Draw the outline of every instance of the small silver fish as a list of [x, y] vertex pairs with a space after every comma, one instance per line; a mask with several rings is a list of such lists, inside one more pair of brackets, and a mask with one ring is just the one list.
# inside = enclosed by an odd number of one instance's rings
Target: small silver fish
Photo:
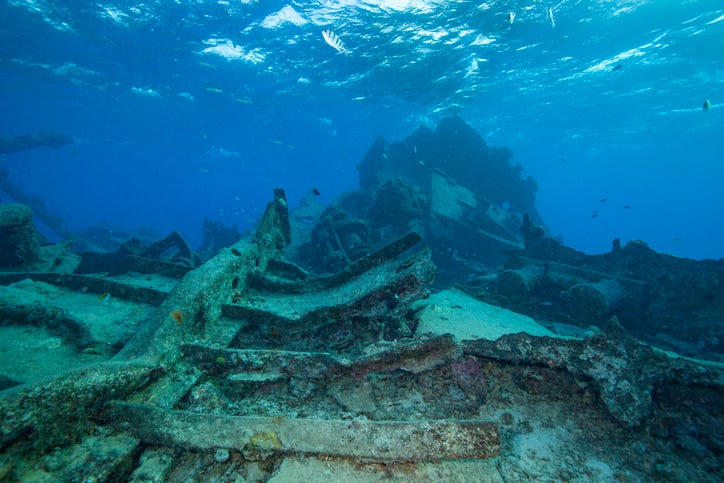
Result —
[[548, 19], [550, 23], [553, 28], [556, 26], [554, 17], [552, 7], [547, 7], [546, 10], [546, 14]]
[[322, 33], [323, 38], [327, 44], [335, 49], [341, 53], [346, 53], [348, 52], [343, 43], [337, 34], [330, 30], [323, 30]]

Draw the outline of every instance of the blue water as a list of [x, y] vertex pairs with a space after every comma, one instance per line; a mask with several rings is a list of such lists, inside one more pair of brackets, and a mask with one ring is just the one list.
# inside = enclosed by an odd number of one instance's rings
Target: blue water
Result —
[[[292, 207], [315, 186], [323, 203], [358, 185], [356, 165], [377, 136], [399, 141], [423, 123], [434, 127], [442, 116], [457, 113], [483, 135], [489, 145], [510, 147], [517, 161], [538, 183], [537, 207], [548, 227], [568, 245], [593, 254], [609, 250], [612, 238], [642, 239], [658, 251], [694, 258], [724, 258], [724, 5], [720, 0], [500, 1], [478, 2], [433, 0], [257, 1], [249, 0], [209, 1], [89, 2], [38, 0], [5, 0], [0, 3], [0, 137], [52, 129], [72, 136], [76, 143], [56, 149], [41, 148], [2, 155], [0, 166], [25, 193], [39, 198], [75, 232], [104, 221], [129, 230], [149, 226], [162, 236], [176, 228], [196, 247], [201, 241], [203, 217], [251, 228], [276, 187], [285, 188]], [[320, 34], [327, 28], [338, 34], [348, 52], [339, 54]], [[705, 113], [702, 106], [706, 98], [712, 105]], [[546, 15], [551, 6], [555, 27]]]

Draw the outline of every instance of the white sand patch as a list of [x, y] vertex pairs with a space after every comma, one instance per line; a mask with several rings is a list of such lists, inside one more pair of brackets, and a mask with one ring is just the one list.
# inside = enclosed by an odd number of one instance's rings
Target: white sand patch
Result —
[[503, 308], [490, 305], [476, 299], [458, 290], [453, 289], [440, 292], [433, 295], [429, 298], [416, 303], [415, 308], [424, 307], [419, 314], [420, 323], [416, 331], [420, 334], [429, 333], [438, 335], [448, 333], [453, 334], [457, 340], [469, 340], [480, 339], [495, 340], [504, 335], [523, 332], [537, 336], [546, 336], [557, 337], [555, 334], [528, 317]]

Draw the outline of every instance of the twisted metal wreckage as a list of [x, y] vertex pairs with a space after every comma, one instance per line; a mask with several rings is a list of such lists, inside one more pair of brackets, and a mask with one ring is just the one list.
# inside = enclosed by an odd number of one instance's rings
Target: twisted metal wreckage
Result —
[[[144, 279], [143, 283], [99, 275], [45, 271], [5, 272], [0, 277], [3, 284], [29, 279], [67, 288], [105, 293], [152, 309], [123, 347], [106, 361], [76, 369], [50, 380], [20, 384], [0, 392], [0, 442], [3, 476], [22, 478], [38, 471], [60, 478], [84, 476], [102, 480], [115, 479], [172, 478], [176, 470], [201, 476], [204, 466], [256, 463], [260, 479], [268, 478], [287, 457], [331, 458], [365, 464], [382, 464], [393, 473], [400, 465], [451, 460], [484, 460], [504, 454], [510, 415], [481, 414], [480, 405], [497, 398], [496, 389], [506, 377], [529, 393], [541, 392], [540, 381], [572, 388], [578, 398], [584, 393], [601, 396], [581, 413], [603, 409], [620, 428], [636, 428], [658, 415], [653, 393], [672, 384], [686, 386], [693, 393], [702, 387], [714, 387], [719, 395], [724, 381], [721, 368], [665, 356], [634, 340], [613, 321], [605, 333], [579, 341], [515, 334], [493, 340], [456, 341], [452, 336], [418, 334], [415, 302], [427, 297], [435, 269], [427, 248], [397, 260], [421, 239], [414, 232], [356, 261], [334, 275], [315, 276], [282, 258], [283, 249], [292, 242], [285, 192], [276, 189], [252, 240], [242, 240], [194, 270], [129, 254], [129, 268], [162, 276], [163, 284]], [[5, 319], [56, 318], [68, 327], [74, 324], [71, 316], [34, 307], [2, 306]], [[386, 403], [399, 389], [417, 384], [427, 402]], [[464, 392], [461, 397], [450, 388], [450, 380]]]

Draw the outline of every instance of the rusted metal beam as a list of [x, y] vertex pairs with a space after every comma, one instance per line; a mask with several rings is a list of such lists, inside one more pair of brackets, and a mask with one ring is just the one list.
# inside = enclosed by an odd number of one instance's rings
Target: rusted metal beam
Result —
[[501, 450], [497, 424], [479, 420], [395, 421], [290, 419], [286, 418], [221, 416], [174, 410], [165, 410], [143, 405], [120, 402], [113, 402], [109, 409], [114, 423], [128, 428], [132, 435], [147, 443], [200, 449], [227, 448], [249, 451], [268, 451], [289, 454], [308, 454], [357, 459], [367, 461], [393, 462], [408, 461], [412, 462], [460, 459], [483, 459], [497, 456]]

